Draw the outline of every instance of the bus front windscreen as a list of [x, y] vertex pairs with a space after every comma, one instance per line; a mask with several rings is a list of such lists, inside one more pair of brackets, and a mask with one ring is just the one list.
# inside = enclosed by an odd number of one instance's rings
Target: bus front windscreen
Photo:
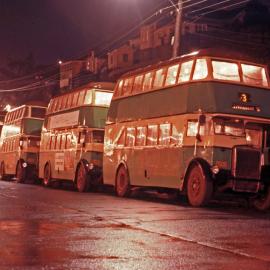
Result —
[[27, 135], [31, 135], [40, 136], [41, 131], [43, 122], [43, 120], [33, 119], [24, 119], [23, 129], [23, 133]]
[[109, 92], [97, 91], [95, 91], [95, 105], [98, 106], [106, 106], [106, 107], [110, 105], [113, 93]]

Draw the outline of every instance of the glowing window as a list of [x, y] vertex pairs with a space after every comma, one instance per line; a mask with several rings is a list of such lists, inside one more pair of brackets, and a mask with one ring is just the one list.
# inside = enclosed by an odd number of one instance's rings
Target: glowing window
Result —
[[188, 121], [187, 134], [187, 136], [196, 136], [198, 131], [198, 122], [196, 121]]
[[143, 91], [147, 91], [150, 90], [152, 85], [154, 72], [150, 72], [148, 73], [145, 74], [143, 85], [142, 88]]
[[136, 141], [136, 145], [139, 146], [144, 146], [146, 143], [146, 138], [147, 128], [145, 127], [137, 127]]
[[166, 72], [166, 68], [162, 68], [158, 70], [155, 73], [155, 77], [154, 81], [153, 86], [154, 89], [161, 88], [163, 86], [165, 78]]
[[195, 61], [191, 60], [190, 61], [182, 63], [181, 65], [180, 72], [178, 80], [178, 83], [185, 82], [189, 81], [190, 79], [193, 63]]
[[158, 137], [158, 126], [156, 125], [150, 125], [148, 126], [147, 137], [147, 145], [151, 146], [156, 145], [157, 145]]
[[67, 98], [66, 108], [70, 108], [72, 103], [72, 99], [73, 95], [71, 94], [69, 94]]
[[243, 73], [243, 81], [248, 84], [258, 85], [261, 86], [268, 86], [265, 69], [262, 67], [252, 65], [242, 64], [241, 65]]
[[83, 105], [84, 98], [85, 94], [85, 91], [84, 90], [79, 92], [78, 105], [80, 105], [78, 106]]
[[130, 94], [132, 89], [133, 83], [134, 78], [132, 77], [130, 78], [128, 78], [124, 80], [123, 89], [122, 91], [123, 95], [127, 95]]
[[91, 90], [87, 90], [84, 101], [85, 106], [86, 105], [90, 105], [92, 102], [92, 95], [93, 91]]
[[71, 147], [71, 140], [72, 138], [71, 134], [68, 134], [66, 138], [66, 149], [70, 149]]
[[109, 106], [112, 98], [113, 93], [108, 92], [96, 91], [95, 92], [95, 105], [102, 106]]
[[66, 134], [63, 134], [62, 136], [61, 145], [61, 149], [65, 149], [66, 147]]
[[193, 80], [198, 80], [206, 78], [208, 74], [208, 70], [207, 63], [206, 59], [197, 59], [196, 62], [195, 68], [193, 76]]
[[140, 92], [142, 88], [143, 76], [144, 75], [139, 75], [135, 77], [133, 88], [133, 92]]
[[219, 61], [212, 61], [213, 71], [213, 75], [214, 79], [225, 80], [236, 81], [240, 81], [238, 66], [236, 63], [225, 62]]
[[179, 68], [179, 64], [171, 66], [168, 69], [167, 75], [165, 83], [166, 86], [172, 85], [176, 84], [176, 81], [178, 73]]
[[119, 137], [118, 138], [117, 142], [117, 146], [124, 146], [125, 142], [126, 132], [124, 128], [121, 132]]
[[183, 141], [183, 133], [178, 131], [176, 127], [173, 124], [172, 128], [171, 143], [173, 145], [182, 145]]
[[170, 143], [170, 139], [171, 125], [169, 124], [161, 124], [159, 127], [159, 144], [162, 145], [169, 145]]
[[78, 96], [79, 96], [79, 92], [75, 92], [73, 98], [72, 103], [72, 107], [73, 107], [77, 106]]
[[116, 96], [121, 96], [122, 92], [122, 89], [124, 81], [122, 80], [120, 80], [116, 88], [115, 95]]
[[127, 147], [131, 147], [134, 146], [135, 142], [136, 129], [132, 127], [133, 128], [127, 128], [126, 141], [126, 145]]

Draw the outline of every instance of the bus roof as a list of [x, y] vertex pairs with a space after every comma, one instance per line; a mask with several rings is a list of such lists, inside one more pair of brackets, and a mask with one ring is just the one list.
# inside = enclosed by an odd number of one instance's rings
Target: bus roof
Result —
[[169, 60], [159, 62], [155, 64], [146, 66], [147, 67], [142, 67], [135, 70], [130, 71], [122, 75], [120, 79], [135, 75], [138, 73], [146, 72], [152, 70], [157, 69], [164, 66], [185, 61], [187, 61], [190, 59], [201, 57], [209, 57], [216, 58], [233, 61], [242, 61], [244, 62], [266, 67], [266, 63], [261, 59], [256, 59], [253, 57], [244, 53], [240, 53], [239, 51], [218, 49], [214, 48], [216, 49], [204, 49], [188, 53]]

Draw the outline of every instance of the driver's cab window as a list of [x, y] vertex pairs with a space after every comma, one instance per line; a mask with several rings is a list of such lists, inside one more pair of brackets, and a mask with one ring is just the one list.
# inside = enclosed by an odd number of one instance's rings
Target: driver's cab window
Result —
[[258, 126], [259, 125], [247, 123], [245, 129], [246, 136], [246, 140], [248, 144], [254, 146], [252, 147], [261, 148], [262, 146], [262, 142], [263, 132], [262, 127]]

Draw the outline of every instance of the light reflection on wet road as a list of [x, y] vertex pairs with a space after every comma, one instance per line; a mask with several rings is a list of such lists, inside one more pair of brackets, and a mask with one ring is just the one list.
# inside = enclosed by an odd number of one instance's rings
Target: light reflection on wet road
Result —
[[94, 193], [80, 194], [70, 190], [63, 190], [45, 189], [41, 186], [21, 185], [14, 183], [0, 181], [0, 269], [122, 269], [126, 270], [141, 269], [211, 269], [215, 270], [238, 269], [270, 269], [270, 213], [257, 213], [244, 207], [240, 208], [226, 204], [213, 204], [209, 209], [197, 209], [181, 205], [176, 200], [160, 199], [154, 199], [149, 195], [144, 199], [139, 198], [146, 195], [139, 194], [130, 199], [121, 199], [108, 194]]

